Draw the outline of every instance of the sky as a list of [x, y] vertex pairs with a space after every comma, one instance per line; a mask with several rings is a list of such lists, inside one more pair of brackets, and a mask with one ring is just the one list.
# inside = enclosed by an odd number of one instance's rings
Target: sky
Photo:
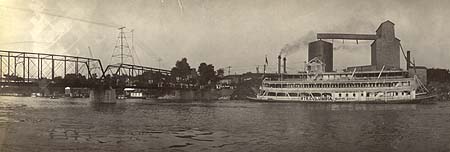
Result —
[[[269, 63], [268, 71], [276, 71], [276, 58], [285, 45], [300, 44], [298, 48], [287, 53], [288, 72], [296, 72], [302, 69], [307, 58], [307, 43], [316, 40], [316, 33], [321, 32], [354, 33], [373, 34], [382, 22], [389, 20], [395, 23], [396, 37], [400, 39], [404, 50], [410, 50], [417, 65], [440, 68], [450, 68], [450, 31], [447, 27], [450, 23], [450, 8], [450, 1], [440, 0], [283, 0], [276, 1], [270, 0], [0, 0], [0, 50], [9, 50], [83, 56], [88, 57], [100, 58], [104, 65], [119, 62], [110, 56], [119, 53], [115, 48], [120, 27], [126, 27], [128, 44], [134, 48], [131, 52], [135, 64], [168, 69], [174, 66], [176, 61], [186, 56], [191, 67], [197, 68], [202, 61], [214, 65], [216, 69], [231, 66], [231, 73], [256, 72], [256, 67], [260, 65], [260, 72], [267, 56]], [[350, 41], [334, 40], [334, 69], [342, 69], [348, 66], [370, 65], [370, 45], [373, 41]], [[404, 68], [404, 58], [400, 60]], [[92, 55], [88, 52], [91, 47]]]

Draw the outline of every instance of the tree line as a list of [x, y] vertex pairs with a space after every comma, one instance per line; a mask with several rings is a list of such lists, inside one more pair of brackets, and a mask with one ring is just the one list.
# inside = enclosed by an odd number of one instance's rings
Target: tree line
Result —
[[[222, 69], [215, 70], [215, 68], [212, 64], [208, 64], [204, 62], [199, 65], [198, 68], [194, 68], [189, 65], [187, 58], [183, 58], [180, 60], [176, 61], [175, 65], [170, 71], [171, 75], [163, 75], [162, 73], [154, 71], [153, 72], [149, 71], [136, 76], [108, 74], [103, 78], [98, 77], [95, 73], [92, 78], [88, 78], [81, 74], [66, 74], [64, 77], [60, 76], [55, 77], [53, 80], [54, 83], [67, 84], [74, 86], [78, 85], [83, 86], [87, 84], [104, 84], [112, 86], [127, 86], [131, 85], [144, 87], [154, 85], [175, 85], [179, 84], [188, 85], [191, 89], [192, 87], [201, 88], [210, 88], [215, 87], [216, 83], [224, 76], [224, 70]], [[18, 81], [25, 81], [21, 77], [5, 75], [5, 79], [9, 80]], [[46, 77], [41, 79], [47, 79]]]
[[215, 68], [212, 64], [208, 64], [204, 62], [199, 65], [197, 69], [190, 66], [187, 60], [187, 58], [183, 58], [180, 60], [176, 61], [175, 68], [174, 66], [171, 70], [171, 82], [179, 82], [183, 83], [192, 84], [200, 87], [201, 88], [207, 88], [215, 86], [215, 85], [224, 75], [224, 70], [222, 69], [215, 70]]
[[428, 81], [443, 82], [450, 82], [450, 73], [449, 69], [444, 69], [434, 68], [430, 68], [432, 69], [427, 69], [427, 77]]

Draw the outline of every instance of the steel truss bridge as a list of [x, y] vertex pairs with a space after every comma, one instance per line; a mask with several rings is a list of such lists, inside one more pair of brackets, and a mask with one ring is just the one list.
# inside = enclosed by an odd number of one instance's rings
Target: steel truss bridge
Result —
[[[81, 78], [95, 82], [78, 87], [96, 87], [93, 85], [107, 85], [105, 79], [112, 76], [127, 77], [134, 77], [142, 75], [145, 73], [158, 74], [168, 78], [171, 74], [169, 70], [162, 69], [143, 66], [142, 65], [120, 64], [109, 65], [104, 68], [100, 59], [75, 56], [41, 53], [28, 52], [10, 51], [0, 50], [0, 85], [37, 85], [42, 80], [56, 81], [57, 80], [64, 80], [67, 78]], [[158, 87], [176, 86], [174, 85], [166, 85], [147, 85], [151, 88]], [[133, 83], [126, 86], [120, 86], [123, 87], [134, 87]], [[62, 86], [69, 86], [75, 84], [59, 84]]]
[[123, 63], [125, 64], [120, 64], [108, 65], [104, 71], [102, 77], [107, 76], [104, 74], [117, 75], [127, 75], [133, 77], [135, 76], [144, 74], [144, 72], [154, 72], [159, 73], [166, 76], [170, 76], [170, 72], [172, 71], [155, 68], [148, 67], [137, 65], [127, 64]]

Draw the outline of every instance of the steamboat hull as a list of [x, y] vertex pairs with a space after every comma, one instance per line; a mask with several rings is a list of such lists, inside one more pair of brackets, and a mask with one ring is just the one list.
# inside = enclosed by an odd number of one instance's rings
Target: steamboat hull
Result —
[[360, 101], [344, 101], [340, 100], [340, 101], [320, 100], [304, 100], [286, 99], [266, 98], [247, 97], [248, 100], [254, 102], [286, 102], [307, 103], [345, 103], [366, 104], [428, 104], [433, 103], [433, 98], [437, 97], [435, 96], [430, 96], [426, 95], [428, 96], [419, 96], [414, 99], [408, 99], [390, 100], [386, 100], [378, 99], [380, 100]]

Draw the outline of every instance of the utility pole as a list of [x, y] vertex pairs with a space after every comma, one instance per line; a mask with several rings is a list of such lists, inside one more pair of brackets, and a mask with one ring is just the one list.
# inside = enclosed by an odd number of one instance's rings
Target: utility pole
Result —
[[266, 71], [266, 66], [268, 65], [264, 64], [263, 67], [263, 72], [265, 75]]
[[225, 68], [228, 68], [228, 74], [229, 76], [231, 72], [231, 68], [233, 67], [229, 66]]
[[160, 58], [158, 58], [158, 68], [161, 68], [161, 63], [162, 59]]
[[93, 58], [93, 54], [91, 49], [89, 45], [88, 47], [89, 53], [90, 53], [90, 57]]

